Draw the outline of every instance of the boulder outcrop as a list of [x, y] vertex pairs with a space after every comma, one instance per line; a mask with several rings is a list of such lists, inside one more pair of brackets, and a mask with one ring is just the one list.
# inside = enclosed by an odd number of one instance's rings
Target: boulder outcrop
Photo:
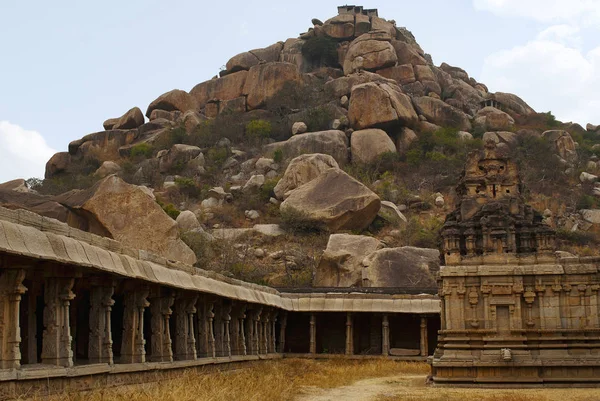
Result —
[[179, 238], [177, 223], [166, 214], [162, 209], [145, 191], [134, 185], [128, 184], [116, 176], [112, 175], [100, 181], [88, 190], [75, 190], [56, 197], [54, 200], [83, 215], [90, 215], [115, 239], [130, 247], [150, 251], [171, 260], [176, 260], [193, 265], [196, 261], [195, 253]]
[[188, 93], [182, 90], [175, 89], [165, 93], [150, 103], [146, 112], [146, 115], [149, 119], [153, 110], [158, 109], [166, 111], [176, 111], [185, 112], [189, 110], [195, 110], [197, 106], [192, 96]]
[[315, 224], [324, 224], [333, 232], [344, 230], [361, 230], [369, 226], [378, 213], [380, 206], [380, 200], [378, 196], [361, 183], [339, 169], [331, 168], [316, 178], [292, 191], [289, 196], [279, 207], [282, 212], [297, 213]]
[[471, 128], [471, 124], [467, 115], [461, 111], [451, 106], [439, 99], [431, 98], [433, 97], [419, 97], [413, 98], [413, 102], [415, 105], [418, 112], [426, 117], [427, 121], [442, 126], [449, 126], [458, 128], [461, 130], [469, 131]]
[[293, 159], [288, 166], [283, 176], [274, 188], [274, 192], [277, 199], [285, 199], [291, 191], [307, 183], [316, 178], [322, 173], [331, 168], [339, 168], [338, 164], [333, 157], [329, 155], [316, 153], [317, 154], [307, 154], [301, 155]]
[[243, 93], [247, 95], [247, 106], [248, 110], [256, 109], [262, 106], [269, 99], [283, 89], [286, 84], [288, 85], [300, 82], [300, 74], [297, 66], [293, 64], [280, 62], [273, 62], [269, 63], [265, 63], [254, 66], [249, 70], [243, 90]]
[[369, 254], [363, 261], [365, 275], [363, 276], [371, 287], [403, 287], [436, 288], [436, 283], [435, 275], [439, 268], [439, 251], [435, 249], [431, 249], [411, 247], [407, 247], [382, 249]]
[[363, 84], [357, 85], [352, 88], [348, 113], [349, 120], [353, 128], [360, 129], [385, 126], [391, 124], [407, 125], [409, 126], [413, 125], [418, 121], [418, 117], [413, 107], [409, 96], [403, 93], [401, 89], [396, 85], [389, 83], [376, 83], [370, 82]]
[[321, 258], [317, 268], [313, 284], [316, 287], [362, 287], [362, 262], [365, 257], [382, 247], [381, 242], [375, 238], [367, 236], [346, 234], [332, 234], [329, 238], [326, 248]]
[[126, 112], [125, 114], [118, 118], [109, 119], [104, 122], [103, 126], [105, 130], [120, 129], [132, 129], [137, 128], [142, 125], [145, 121], [144, 116], [142, 112], [138, 107], [134, 107]]
[[292, 158], [303, 154], [316, 153], [320, 153], [332, 156], [336, 160], [339, 165], [345, 165], [348, 161], [348, 139], [343, 131], [335, 130], [312, 132], [295, 135], [286, 141], [273, 143], [265, 146], [264, 153], [270, 155], [276, 150], [281, 149], [285, 158]]
[[390, 42], [391, 39], [390, 34], [383, 31], [372, 31], [362, 35], [353, 41], [350, 45], [343, 64], [344, 74], [346, 75], [363, 70], [374, 71], [396, 65], [397, 59], [396, 52]]
[[352, 161], [355, 163], [362, 163], [366, 164], [374, 162], [382, 155], [388, 153], [396, 153], [396, 147], [392, 139], [388, 136], [386, 132], [380, 129], [366, 129], [353, 132], [350, 140], [351, 146]]
[[222, 77], [206, 81], [198, 84], [190, 91], [190, 95], [196, 103], [199, 110], [205, 107], [209, 101], [229, 101], [240, 97], [244, 94], [243, 89], [248, 75], [248, 71], [239, 71]]

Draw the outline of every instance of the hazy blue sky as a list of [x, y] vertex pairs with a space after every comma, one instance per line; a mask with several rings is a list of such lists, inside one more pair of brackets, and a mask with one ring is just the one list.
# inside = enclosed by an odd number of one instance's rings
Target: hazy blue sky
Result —
[[[183, 1], [60, 1], [0, 0], [0, 182], [19, 177], [43, 176], [44, 164], [55, 151], [64, 151], [70, 141], [100, 130], [105, 119], [118, 116], [133, 106], [138, 106], [144, 111], [150, 102], [164, 92], [177, 88], [189, 91], [195, 84], [211, 78], [235, 54], [294, 37], [309, 28], [313, 17], [324, 20], [335, 15], [340, 2], [327, 0], [227, 2]], [[411, 30], [424, 50], [432, 55], [436, 66], [444, 62], [461, 67], [492, 90], [513, 92], [519, 95], [538, 111], [552, 111], [559, 119], [600, 124], [600, 0], [445, 0], [395, 1], [381, 0], [361, 4], [368, 8], [379, 8], [379, 15]]]

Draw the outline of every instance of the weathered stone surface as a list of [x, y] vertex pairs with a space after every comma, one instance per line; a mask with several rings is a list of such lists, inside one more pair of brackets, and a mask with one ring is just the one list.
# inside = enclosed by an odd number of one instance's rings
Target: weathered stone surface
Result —
[[598, 209], [583, 209], [579, 211], [583, 219], [588, 222], [594, 224], [600, 224], [600, 210]]
[[585, 172], [582, 172], [579, 177], [580, 182], [585, 183], [593, 183], [597, 181], [598, 181], [598, 176], [596, 175]]
[[595, 132], [600, 130], [600, 125], [594, 125], [590, 123], [587, 123], [586, 128], [587, 131], [591, 132]]
[[119, 118], [110, 118], [106, 120], [105, 120], [103, 124], [104, 129], [107, 130], [111, 130], [117, 122], [118, 122]]
[[336, 160], [339, 165], [345, 165], [348, 161], [348, 139], [343, 131], [335, 130], [329, 130], [295, 135], [286, 141], [269, 144], [264, 147], [264, 153], [271, 156], [275, 150], [281, 149], [285, 158], [291, 158], [302, 154], [313, 153], [320, 153], [330, 155]]
[[365, 257], [378, 249], [382, 246], [381, 242], [375, 238], [367, 236], [344, 234], [331, 234], [328, 243], [317, 268], [313, 284], [316, 287], [362, 287], [362, 261]]
[[383, 249], [373, 252], [364, 259], [363, 263], [368, 281], [370, 287], [412, 287], [429, 288], [436, 287], [435, 274], [439, 269], [439, 251], [434, 249], [419, 248], [413, 247], [403, 247], [399, 248], [393, 248]]
[[243, 93], [247, 95], [247, 107], [249, 111], [261, 107], [270, 98], [280, 91], [286, 83], [295, 82], [300, 82], [300, 74], [296, 65], [280, 62], [258, 64], [250, 69], [244, 86]]
[[409, 84], [415, 82], [416, 80], [414, 68], [411, 64], [405, 64], [378, 70], [376, 73], [384, 77], [395, 80], [397, 82], [401, 85]]
[[527, 115], [534, 114], [535, 110], [530, 107], [529, 105], [516, 95], [510, 93], [496, 92], [494, 95], [496, 100], [506, 107], [511, 111], [517, 114], [523, 115]]
[[514, 125], [515, 121], [510, 115], [504, 112], [493, 107], [488, 107], [483, 108], [479, 110], [475, 116], [476, 121], [476, 125], [480, 125], [483, 129], [491, 131], [505, 131], [511, 129]]
[[150, 123], [154, 123], [156, 119], [157, 120], [165, 120], [173, 122], [177, 121], [179, 117], [180, 117], [182, 113], [178, 110], [171, 111], [167, 111], [158, 109], [153, 109], [149, 117]]
[[193, 133], [205, 120], [206, 122], [206, 117], [205, 117], [196, 111], [190, 110], [185, 112], [181, 118], [186, 131], [189, 134]]
[[390, 35], [390, 37], [394, 37], [395, 39], [396, 33], [396, 29], [393, 24], [389, 22], [384, 19], [377, 16], [372, 16], [371, 19], [371, 30], [378, 30], [383, 31]]
[[292, 126], [292, 135], [295, 135], [305, 133], [307, 130], [307, 125], [303, 122], [295, 122]]
[[86, 218], [71, 212], [68, 208], [56, 201], [51, 196], [41, 195], [36, 193], [15, 191], [10, 188], [0, 188], [0, 206], [10, 209], [21, 209], [36, 213], [43, 216], [53, 218], [66, 223], [73, 227], [87, 230], [99, 235], [105, 235], [109, 234], [104, 230], [99, 228], [100, 225], [95, 222], [93, 217]]
[[137, 128], [142, 125], [145, 121], [144, 116], [142, 112], [138, 107], [134, 107], [126, 112], [125, 114], [118, 118], [116, 120], [111, 128], [107, 128], [106, 121], [104, 124], [105, 129], [132, 129]]
[[278, 42], [265, 48], [251, 50], [247, 52], [241, 53], [231, 58], [226, 64], [226, 68], [229, 73], [236, 72], [242, 70], [248, 70], [255, 65], [259, 64], [261, 62], [270, 62], [279, 61], [280, 54], [283, 47], [283, 42]]
[[325, 83], [325, 92], [332, 95], [331, 96], [336, 98], [344, 96], [349, 96], [354, 86], [370, 82], [381, 82], [393, 84], [397, 83], [390, 78], [386, 78], [378, 74], [366, 71], [361, 71], [363, 72], [357, 73], [331, 80]]
[[209, 80], [196, 85], [190, 92], [190, 94], [199, 109], [206, 107], [207, 103], [214, 100], [225, 101], [235, 99], [241, 97], [243, 93], [243, 89], [247, 79], [248, 73], [247, 71], [239, 71], [239, 72], [228, 74], [220, 78]]
[[577, 159], [577, 150], [575, 143], [572, 138], [570, 134], [566, 131], [562, 130], [549, 130], [542, 133], [542, 138], [544, 138], [551, 142], [554, 146], [556, 151], [560, 157], [568, 161], [573, 161]]
[[201, 149], [195, 146], [180, 144], [174, 144], [168, 152], [164, 153], [159, 159], [159, 172], [164, 173], [169, 172], [172, 168], [185, 166], [187, 163], [201, 154]]
[[341, 230], [360, 230], [368, 227], [376, 216], [380, 206], [380, 198], [365, 186], [351, 177], [340, 169], [332, 168], [323, 173], [318, 177], [292, 191], [289, 196], [280, 206], [281, 211], [295, 211], [306, 215], [306, 218], [315, 222], [325, 224], [333, 232]]
[[467, 131], [471, 129], [471, 124], [467, 115], [461, 111], [450, 106], [441, 100], [430, 97], [418, 97], [412, 99], [418, 112], [426, 117], [428, 122], [444, 126], [452, 126]]
[[353, 86], [348, 113], [348, 117], [353, 128], [357, 129], [361, 129], [378, 126], [384, 126], [391, 123], [396, 123], [410, 126], [415, 124], [418, 118], [409, 97], [403, 93], [399, 87], [393, 84], [387, 83], [367, 83]]
[[363, 130], [358, 130], [353, 132], [350, 140], [351, 146], [352, 161], [355, 163], [369, 163], [374, 162], [377, 158], [386, 153], [396, 153], [396, 148], [392, 140], [385, 131], [378, 129], [367, 129]]
[[0, 190], [9, 190], [17, 192], [27, 193], [31, 192], [35, 192], [28, 187], [24, 179], [17, 179], [6, 182], [0, 184]]
[[74, 210], [78, 210], [85, 214], [91, 214], [113, 238], [132, 248], [147, 250], [169, 259], [191, 264], [196, 263], [196, 257], [192, 250], [179, 239], [177, 223], [167, 215], [157, 203], [140, 188], [126, 183], [118, 177], [113, 175], [102, 180], [89, 189], [72, 191], [55, 198], [59, 202]]
[[329, 155], [316, 153], [317, 154], [304, 154], [293, 159], [288, 166], [284, 174], [275, 187], [274, 190], [277, 199], [285, 199], [291, 191], [307, 183], [316, 178], [322, 173], [331, 168], [339, 168], [338, 164], [333, 157]]
[[422, 82], [425, 81], [436, 81], [436, 78], [433, 72], [429, 66], [425, 65], [415, 65], [414, 68], [415, 75], [417, 80]]
[[69, 152], [60, 152], [55, 154], [50, 158], [46, 164], [45, 171], [45, 178], [49, 179], [56, 175], [66, 171], [71, 162], [71, 156]]
[[308, 60], [306, 60], [302, 53], [302, 47], [306, 41], [298, 38], [290, 38], [285, 41], [280, 56], [279, 61], [284, 62], [290, 63], [296, 65], [300, 72], [307, 72], [310, 68], [310, 64]]
[[400, 224], [407, 223], [407, 219], [398, 208], [395, 204], [389, 201], [382, 201], [380, 210], [378, 216], [390, 223], [399, 225]]
[[350, 45], [343, 64], [344, 74], [347, 75], [362, 70], [374, 71], [395, 65], [397, 61], [397, 57], [393, 47], [389, 41], [389, 37], [382, 40], [374, 38], [372, 39], [364, 39], [365, 36], [375, 37], [369, 32], [354, 40]]
[[472, 140], [473, 139], [473, 135], [471, 133], [464, 131], [459, 131], [457, 134], [459, 140], [464, 141]]
[[403, 64], [422, 65], [426, 65], [427, 61], [423, 58], [415, 48], [409, 44], [401, 41], [396, 40], [392, 40], [391, 43], [396, 53], [397, 57], [398, 64], [402, 65]]
[[237, 113], [243, 113], [247, 111], [246, 104], [246, 96], [242, 96], [234, 99], [221, 101], [219, 104], [219, 114], [224, 112]]
[[327, 23], [322, 26], [322, 30], [326, 35], [336, 39], [349, 39], [353, 37], [355, 31], [353, 23], [348, 22], [344, 23]]
[[397, 135], [396, 138], [396, 146], [397, 152], [401, 154], [405, 154], [408, 149], [413, 142], [418, 139], [417, 135], [411, 128], [403, 127]]
[[182, 212], [177, 216], [176, 222], [181, 232], [188, 232], [201, 227], [201, 226], [196, 216], [193, 212], [187, 210]]
[[117, 173], [121, 171], [121, 167], [116, 163], [112, 161], [106, 161], [102, 163], [102, 165], [95, 171], [94, 175], [99, 178], [103, 178], [109, 175]]
[[368, 16], [363, 14], [356, 14], [355, 17], [354, 25], [355, 29], [354, 36], [358, 37], [363, 34], [369, 32], [371, 29], [371, 22]]
[[145, 115], [149, 118], [153, 110], [158, 109], [166, 111], [173, 111], [177, 110], [181, 112], [185, 112], [189, 110], [196, 110], [197, 105], [193, 97], [185, 91], [177, 89], [167, 92], [160, 96], [149, 105]]

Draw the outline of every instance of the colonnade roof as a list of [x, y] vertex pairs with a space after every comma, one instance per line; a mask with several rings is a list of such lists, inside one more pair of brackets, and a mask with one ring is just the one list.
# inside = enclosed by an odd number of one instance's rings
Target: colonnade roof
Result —
[[24, 210], [12, 210], [0, 207], [0, 254], [15, 256], [24, 262], [16, 266], [9, 266], [4, 263], [0, 268], [22, 267], [28, 263], [45, 262], [74, 267], [82, 267], [117, 276], [171, 287], [182, 290], [196, 291], [241, 301], [274, 307], [289, 311], [312, 312], [374, 312], [417, 313], [439, 313], [440, 308], [438, 296], [430, 294], [413, 295], [347, 292], [317, 293], [283, 293], [271, 288], [233, 279], [178, 262], [170, 261], [146, 251], [129, 248], [117, 241], [72, 228], [65, 223]]

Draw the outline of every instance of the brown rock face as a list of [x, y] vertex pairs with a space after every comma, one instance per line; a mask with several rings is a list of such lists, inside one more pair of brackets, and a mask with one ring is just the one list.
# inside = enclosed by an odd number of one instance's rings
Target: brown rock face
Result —
[[430, 97], [419, 97], [415, 98], [412, 98], [418, 112], [426, 117], [428, 121], [438, 125], [455, 127], [467, 131], [471, 129], [471, 124], [467, 115], [461, 111], [454, 108], [441, 100]]
[[514, 120], [511, 116], [504, 112], [493, 107], [484, 107], [483, 109], [479, 110], [475, 117], [476, 121], [484, 122], [484, 129], [492, 131], [500, 131], [507, 130], [514, 126]]
[[530, 107], [526, 102], [516, 95], [509, 93], [496, 92], [494, 95], [497, 101], [499, 102], [509, 109], [509, 111], [522, 115], [529, 115], [535, 113], [535, 110]]
[[[145, 122], [143, 113], [138, 107], [134, 107], [126, 112], [124, 115], [116, 119], [110, 119], [104, 122], [104, 127], [106, 130], [117, 129], [132, 129], [137, 128]], [[110, 121], [114, 121], [114, 125], [110, 126]]]
[[243, 93], [247, 95], [247, 106], [248, 110], [256, 109], [263, 105], [270, 98], [282, 89], [287, 82], [300, 82], [300, 75], [297, 66], [289, 63], [275, 62], [256, 65], [250, 69], [244, 86]]
[[377, 71], [377, 74], [382, 75], [381, 76], [395, 80], [398, 84], [403, 85], [415, 82], [416, 80], [414, 69], [411, 64], [404, 64], [392, 67], [391, 67]]
[[46, 164], [45, 173], [45, 178], [49, 179], [58, 174], [66, 171], [68, 167], [71, 162], [71, 155], [67, 152], [60, 152], [53, 155]]
[[288, 166], [283, 176], [274, 188], [274, 193], [278, 199], [285, 199], [289, 192], [307, 183], [316, 178], [322, 173], [331, 168], [339, 168], [338, 164], [333, 157], [329, 155], [316, 153], [317, 154], [307, 154], [299, 156], [293, 159]]
[[113, 238], [134, 249], [144, 249], [169, 259], [191, 264], [196, 263], [196, 257], [189, 247], [179, 239], [177, 225], [148, 194], [138, 187], [126, 183], [114, 175], [106, 178], [87, 190], [79, 191], [71, 191], [56, 198], [57, 201], [84, 214], [89, 214], [103, 226]]
[[240, 71], [235, 73], [229, 74], [219, 78], [203, 82], [195, 86], [190, 92], [190, 94], [195, 101], [199, 109], [203, 108], [209, 101], [217, 99], [217, 100], [224, 101], [231, 100], [242, 96], [242, 94], [248, 72], [244, 71]]
[[393, 40], [392, 39], [391, 43], [395, 51], [397, 56], [398, 64], [425, 65], [427, 64], [426, 60], [420, 55], [416, 48], [407, 43], [401, 41]]
[[439, 251], [434, 249], [430, 249], [411, 247], [402, 247], [400, 248], [389, 248], [376, 251], [367, 256], [363, 262], [369, 286], [374, 287], [401, 287], [424, 288], [432, 288], [436, 287], [435, 275], [439, 268]]
[[350, 45], [343, 64], [344, 74], [347, 75], [357, 71], [364, 70], [374, 71], [395, 65], [397, 61], [397, 57], [393, 47], [389, 41], [390, 39], [388, 34], [379, 34], [378, 30], [377, 32], [370, 32], [361, 36], [353, 41]]
[[196, 110], [196, 104], [191, 95], [182, 90], [175, 89], [171, 91], [167, 92], [160, 96], [149, 105], [145, 115], [149, 118], [153, 110], [158, 109], [168, 111], [173, 111], [177, 110], [185, 113], [188, 110]]
[[381, 242], [375, 238], [367, 236], [344, 234], [331, 234], [327, 246], [322, 256], [317, 268], [313, 285], [316, 287], [362, 287], [362, 261], [368, 255], [374, 252], [382, 246]]
[[378, 213], [380, 206], [380, 200], [378, 196], [361, 183], [351, 177], [340, 169], [332, 168], [323, 173], [315, 179], [291, 192], [289, 197], [280, 205], [281, 212], [292, 211], [305, 214], [308, 219], [318, 223], [324, 223], [333, 232], [343, 230], [361, 230], [369, 226]]
[[283, 47], [283, 42], [278, 42], [265, 48], [251, 50], [247, 52], [241, 53], [233, 57], [227, 62], [226, 67], [228, 73], [231, 73], [243, 70], [248, 70], [255, 65], [259, 64], [261, 62], [272, 62], [279, 61], [281, 51]]
[[329, 36], [338, 39], [351, 39], [354, 35], [355, 30], [354, 28], [354, 24], [349, 22], [337, 24], [325, 24], [322, 28], [324, 33]]
[[572, 138], [570, 134], [566, 131], [560, 130], [550, 130], [542, 133], [542, 137], [548, 140], [553, 143], [557, 153], [562, 158], [568, 161], [575, 161], [577, 158], [577, 152], [575, 143]]
[[353, 132], [351, 138], [351, 145], [352, 161], [355, 163], [371, 163], [377, 160], [377, 158], [386, 153], [396, 153], [396, 147], [391, 139], [386, 132], [380, 129], [366, 129]]
[[350, 102], [348, 114], [351, 125], [356, 129], [361, 129], [393, 123], [399, 123], [403, 125], [413, 125], [417, 122], [418, 117], [412, 105], [410, 98], [402, 92], [398, 86], [388, 83], [368, 83], [359, 85], [353, 87]]
[[313, 153], [319, 153], [329, 155], [335, 159], [339, 165], [345, 165], [348, 160], [348, 139], [343, 131], [335, 130], [323, 131], [299, 134], [293, 136], [288, 140], [267, 145], [264, 149], [264, 154], [271, 155], [276, 149], [281, 149], [286, 158], [294, 157], [302, 154]]

